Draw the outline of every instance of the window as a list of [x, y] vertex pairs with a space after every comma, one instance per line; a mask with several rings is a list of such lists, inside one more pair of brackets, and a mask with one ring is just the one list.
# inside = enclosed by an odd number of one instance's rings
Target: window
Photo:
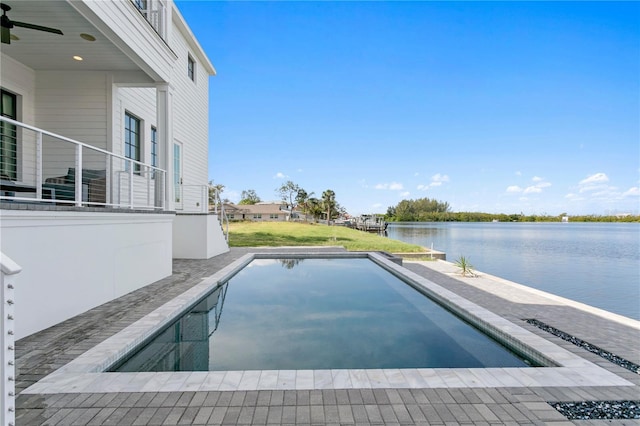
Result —
[[253, 219], [261, 219], [262, 217], [262, 215], [260, 214], [254, 214], [253, 217]]
[[270, 219], [277, 219], [275, 220], [279, 219], [279, 214], [270, 214]]
[[[155, 167], [157, 167], [158, 163], [157, 144], [157, 130], [156, 128], [152, 126], [151, 129], [151, 165]], [[151, 177], [155, 179], [155, 171], [154, 169], [151, 173]]]
[[188, 73], [188, 77], [193, 81], [195, 81], [195, 62], [191, 55], [188, 55], [188, 70], [187, 68]]
[[[133, 160], [140, 161], [141, 155], [140, 156], [141, 150], [140, 119], [139, 119], [127, 112], [125, 112], [124, 134], [125, 148], [125, 157]], [[138, 173], [140, 172], [140, 164], [135, 164], [133, 170]], [[129, 170], [129, 161], [126, 165], [126, 170]]]
[[[0, 177], [4, 179], [8, 178], [12, 180], [17, 180], [17, 129], [15, 125], [9, 124], [4, 122], [0, 122]], [[0, 115], [17, 120], [16, 95], [0, 89]]]
[[146, 11], [147, 9], [147, 0], [133, 0], [134, 3], [138, 9], [142, 11]]

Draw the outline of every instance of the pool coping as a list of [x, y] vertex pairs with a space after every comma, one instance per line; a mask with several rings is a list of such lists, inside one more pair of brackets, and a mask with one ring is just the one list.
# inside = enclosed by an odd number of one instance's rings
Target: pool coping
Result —
[[[376, 388], [449, 388], [472, 387], [552, 387], [591, 386], [634, 386], [634, 384], [471, 302], [431, 281], [392, 262], [375, 252], [362, 252], [297, 254], [272, 252], [268, 253], [248, 253], [183, 293], [99, 344], [22, 392], [26, 394], [68, 393], [203, 391], [298, 390]], [[367, 257], [392, 273], [400, 276], [413, 286], [464, 318], [473, 322], [485, 332], [499, 338], [528, 355], [554, 366], [533, 368], [465, 368], [399, 369], [279, 370], [222, 371], [212, 372], [157, 372], [117, 373], [104, 371], [131, 350], [170, 322], [193, 303], [227, 280], [254, 259], [265, 258], [301, 258]]]

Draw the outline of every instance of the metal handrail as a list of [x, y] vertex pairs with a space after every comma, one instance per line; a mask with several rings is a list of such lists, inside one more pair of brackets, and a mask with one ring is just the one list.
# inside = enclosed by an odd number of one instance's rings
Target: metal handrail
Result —
[[[166, 189], [166, 171], [160, 168], [88, 144], [5, 117], [0, 116], [0, 121], [35, 133], [35, 163], [34, 167], [35, 179], [35, 198], [0, 195], [0, 199], [7, 200], [34, 202], [33, 201], [81, 206], [85, 204], [134, 208], [156, 208], [165, 209], [164, 196], [157, 196], [158, 205], [151, 205], [151, 188], [150, 179], [158, 179], [154, 181]], [[56, 140], [72, 144], [75, 148], [74, 200], [57, 199], [51, 195], [49, 199], [43, 199], [43, 136], [48, 136]], [[112, 182], [105, 181], [104, 186], [105, 198], [104, 202], [87, 200], [83, 200], [83, 174], [83, 148], [95, 154], [101, 154], [105, 156], [105, 160], [109, 160], [105, 165], [105, 177], [110, 179], [125, 172], [129, 175], [128, 183], [129, 197], [126, 203], [106, 202], [107, 185]], [[141, 175], [146, 174], [147, 184], [147, 205], [136, 205], [133, 198], [134, 190], [134, 175]], [[112, 170], [113, 160], [118, 160], [124, 163], [124, 170]], [[118, 180], [118, 191], [122, 187]]]
[[[218, 215], [220, 223], [223, 228], [223, 233], [228, 244], [229, 238], [229, 219], [226, 213], [224, 208], [224, 204], [221, 199], [220, 192], [217, 188], [214, 193], [214, 213]], [[218, 212], [218, 206], [220, 206], [220, 212]]]
[[0, 252], [0, 319], [1, 327], [0, 344], [2, 347], [0, 353], [0, 405], [2, 408], [0, 412], [0, 424], [12, 426], [15, 424], [15, 377], [16, 373], [15, 364], [15, 324], [14, 315], [16, 276], [23, 269], [11, 259], [3, 253]]

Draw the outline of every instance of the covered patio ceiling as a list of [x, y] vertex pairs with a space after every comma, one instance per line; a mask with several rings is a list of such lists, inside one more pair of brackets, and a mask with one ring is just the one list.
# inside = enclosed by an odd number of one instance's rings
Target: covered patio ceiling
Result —
[[[62, 0], [5, 0], [1, 1], [12, 8], [6, 13], [10, 20], [60, 29], [63, 35], [14, 26], [11, 30], [11, 44], [0, 44], [0, 51], [19, 62], [35, 70], [67, 70], [72, 71], [85, 70], [97, 71], [104, 70], [126, 71], [141, 70], [138, 66], [93, 24], [77, 10], [77, 5], [72, 6], [70, 1]], [[74, 56], [83, 58], [77, 61]]]

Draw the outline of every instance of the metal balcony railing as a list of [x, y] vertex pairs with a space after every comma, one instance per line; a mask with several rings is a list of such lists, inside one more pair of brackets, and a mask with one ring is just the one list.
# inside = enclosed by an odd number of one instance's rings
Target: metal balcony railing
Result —
[[161, 0], [131, 0], [134, 5], [155, 31], [165, 40], [166, 35], [166, 8], [165, 3]]
[[50, 204], [83, 207], [90, 206], [94, 207], [105, 206], [121, 208], [164, 210], [166, 172], [156, 167], [50, 132], [4, 117], [0, 117], [0, 200], [7, 201]]

